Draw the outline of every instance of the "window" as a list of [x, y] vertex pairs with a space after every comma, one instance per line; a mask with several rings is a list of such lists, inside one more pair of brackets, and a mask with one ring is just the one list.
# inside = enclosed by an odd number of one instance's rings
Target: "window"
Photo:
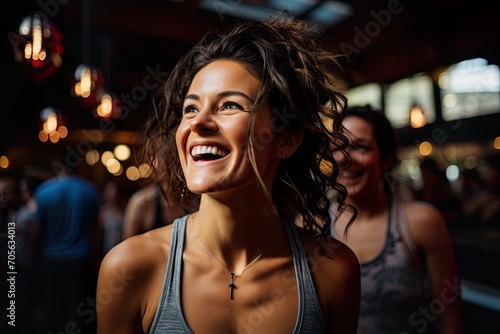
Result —
[[382, 106], [382, 90], [380, 85], [375, 83], [370, 83], [352, 88], [348, 90], [348, 106], [359, 106], [370, 105], [373, 109], [381, 110]]
[[438, 81], [441, 97], [443, 119], [447, 121], [489, 114], [499, 112], [500, 108], [500, 73], [498, 65], [489, 65], [486, 59], [477, 58], [476, 59], [466, 60], [451, 66], [440, 74]]
[[385, 90], [385, 112], [387, 117], [395, 128], [400, 128], [409, 125], [410, 119], [410, 112], [414, 106], [419, 106], [419, 109], [422, 110], [425, 117], [425, 122], [428, 123], [435, 121], [435, 109], [433, 87], [433, 82], [430, 76], [426, 74], [419, 74], [412, 77], [399, 80], [387, 86]]

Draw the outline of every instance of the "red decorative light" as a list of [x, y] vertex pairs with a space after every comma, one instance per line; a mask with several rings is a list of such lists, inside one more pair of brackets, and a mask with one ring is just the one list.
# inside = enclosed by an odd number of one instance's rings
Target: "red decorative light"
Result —
[[17, 32], [9, 33], [9, 39], [13, 48], [13, 53], [15, 61], [21, 66], [26, 73], [38, 81], [43, 81], [54, 74], [62, 66], [62, 56], [64, 49], [62, 43], [62, 34], [58, 27], [42, 13], [38, 13], [32, 16], [27, 16], [23, 18], [21, 23]]

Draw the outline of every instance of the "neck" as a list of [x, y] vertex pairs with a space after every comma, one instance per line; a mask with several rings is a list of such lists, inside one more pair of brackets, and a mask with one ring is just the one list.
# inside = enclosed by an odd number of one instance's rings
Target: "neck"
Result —
[[256, 258], [260, 254], [266, 250], [271, 243], [283, 237], [282, 228], [279, 218], [273, 214], [272, 206], [265, 203], [253, 202], [250, 206], [248, 197], [238, 199], [230, 203], [221, 201], [207, 195], [203, 195], [200, 202], [199, 211], [193, 215], [193, 228], [205, 248], [227, 266], [228, 270], [238, 273]]
[[369, 196], [359, 197], [361, 196], [348, 197], [348, 202], [354, 206], [358, 211], [358, 219], [362, 220], [361, 219], [365, 217], [370, 218], [368, 217], [374, 216], [387, 209], [389, 205], [389, 199], [385, 193], [381, 188], [379, 191], [374, 192]]

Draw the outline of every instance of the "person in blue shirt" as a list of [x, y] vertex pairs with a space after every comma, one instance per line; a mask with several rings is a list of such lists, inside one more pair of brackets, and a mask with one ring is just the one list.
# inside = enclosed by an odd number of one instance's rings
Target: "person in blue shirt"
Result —
[[101, 255], [99, 248], [100, 239], [97, 235], [98, 228], [99, 192], [97, 186], [77, 175], [68, 173], [65, 168], [60, 168], [58, 174], [39, 185], [34, 195], [37, 208], [37, 228], [35, 232], [40, 259], [39, 267], [37, 272], [40, 296], [40, 304], [38, 310], [38, 329], [43, 333], [53, 332], [54, 333], [65, 332], [68, 325], [73, 328], [88, 326], [84, 322], [84, 318], [77, 314], [77, 306], [88, 298], [95, 295], [96, 261]]

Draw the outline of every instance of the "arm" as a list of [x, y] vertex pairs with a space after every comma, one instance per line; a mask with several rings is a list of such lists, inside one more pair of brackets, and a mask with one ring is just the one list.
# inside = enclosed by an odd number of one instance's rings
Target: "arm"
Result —
[[328, 269], [332, 271], [326, 277], [330, 277], [329, 281], [325, 283], [331, 287], [329, 302], [329, 314], [326, 315], [327, 327], [328, 333], [340, 333], [351, 334], [357, 332], [357, 328], [360, 309], [361, 284], [360, 281], [360, 266], [356, 256], [346, 245], [339, 243], [339, 246], [335, 245], [332, 260], [336, 264]]
[[443, 305], [443, 310], [440, 314], [432, 315], [437, 317], [439, 332], [441, 334], [457, 334], [462, 333], [460, 288], [459, 277], [452, 246], [452, 242], [447, 229], [445, 221], [439, 211], [429, 205], [421, 203], [416, 203], [409, 206], [408, 213], [411, 231], [417, 247], [423, 255], [424, 259], [425, 267], [429, 280], [433, 303]]
[[125, 334], [143, 333], [141, 321], [141, 278], [139, 274], [141, 270], [140, 266], [142, 262], [137, 257], [138, 252], [135, 250], [134, 243], [129, 240], [117, 246], [107, 253], [101, 265], [98, 279], [96, 295], [97, 325], [99, 334], [106, 334], [110, 333]]
[[124, 240], [132, 236], [140, 234], [142, 231], [142, 220], [145, 213], [144, 210], [144, 205], [140, 204], [143, 202], [143, 198], [138, 192], [132, 196], [127, 204], [124, 215], [123, 232], [122, 239]]
[[328, 328], [336, 333], [356, 333], [360, 309], [360, 290], [361, 286], [360, 281], [360, 266], [356, 257], [352, 251], [345, 246], [344, 247], [346, 256], [343, 265], [343, 270], [341, 270], [337, 273], [338, 281], [335, 285], [336, 287], [336, 294], [335, 302], [333, 305], [334, 314], [331, 314]]

